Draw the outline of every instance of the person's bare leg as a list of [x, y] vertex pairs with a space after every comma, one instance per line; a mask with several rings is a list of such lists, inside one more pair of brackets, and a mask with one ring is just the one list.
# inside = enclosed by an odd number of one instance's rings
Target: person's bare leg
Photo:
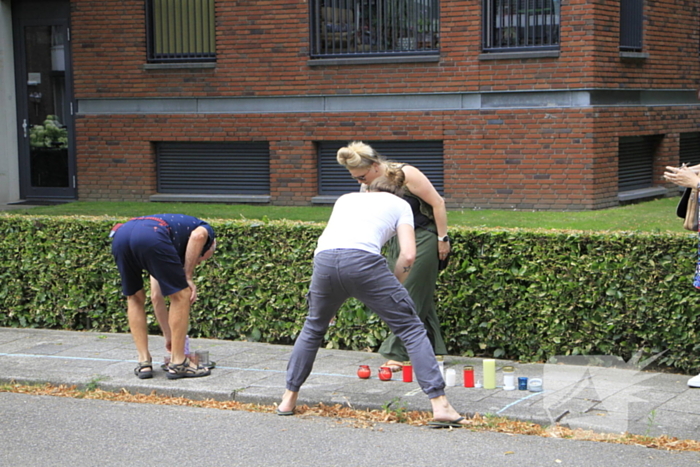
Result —
[[151, 361], [151, 356], [148, 347], [148, 328], [145, 310], [145, 291], [141, 289], [133, 295], [127, 297], [127, 312], [130, 331], [136, 347], [139, 362]]
[[286, 389], [281, 402], [278, 406], [278, 412], [286, 412], [291, 411], [295, 408], [297, 400], [299, 393]]
[[[189, 323], [190, 301], [190, 290], [189, 287], [169, 296], [170, 300], [169, 319], [169, 324], [172, 336], [171, 343], [171, 365], [181, 364], [186, 358], [184, 350], [186, 334], [187, 334]], [[190, 366], [195, 367], [192, 363]]]
[[[432, 407], [434, 421], [453, 421], [458, 419], [462, 416], [451, 406], [445, 395], [441, 395], [430, 400]], [[461, 423], [466, 424], [467, 420], [462, 420]]]
[[158, 322], [164, 337], [166, 351], [171, 352], [172, 350], [172, 335], [169, 323], [169, 315], [165, 299], [163, 295], [158, 282], [153, 276], [150, 277], [151, 289], [151, 300], [157, 322]]

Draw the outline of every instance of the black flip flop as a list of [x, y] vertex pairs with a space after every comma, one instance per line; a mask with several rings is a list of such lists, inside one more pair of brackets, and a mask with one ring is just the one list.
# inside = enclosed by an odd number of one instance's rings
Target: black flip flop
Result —
[[464, 421], [464, 417], [458, 417], [460, 418], [450, 421], [432, 421], [428, 422], [428, 427], [437, 429], [444, 428], [461, 428], [465, 426], [465, 425], [459, 422]]
[[294, 415], [294, 411], [293, 409], [289, 411], [280, 411], [277, 407], [276, 412], [276, 414], [279, 416], [290, 416]]

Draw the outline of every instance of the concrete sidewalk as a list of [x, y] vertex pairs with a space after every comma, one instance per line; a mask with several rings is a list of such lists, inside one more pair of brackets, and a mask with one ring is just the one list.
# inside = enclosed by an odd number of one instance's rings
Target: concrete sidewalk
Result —
[[[0, 328], [0, 354], [3, 358], [2, 382], [45, 383], [83, 386], [96, 381], [103, 390], [117, 391], [124, 388], [133, 393], [155, 393], [197, 399], [232, 400], [247, 403], [271, 404], [279, 402], [285, 386], [285, 369], [292, 347], [245, 342], [202, 339], [191, 339], [191, 350], [207, 350], [217, 366], [207, 378], [168, 380], [159, 366], [165, 353], [163, 337], [149, 337], [155, 372], [153, 379], [139, 380], [133, 373], [136, 354], [130, 335], [87, 332]], [[626, 432], [654, 436], [666, 435], [683, 439], [700, 440], [700, 389], [689, 389], [686, 384], [688, 376], [638, 371], [633, 369], [561, 364], [520, 364], [497, 360], [497, 385], [503, 384], [501, 366], [513, 363], [516, 375], [543, 379], [543, 392], [462, 387], [462, 366], [474, 365], [475, 379], [483, 381], [481, 359], [445, 356], [445, 368], [457, 369], [457, 386], [446, 388], [448, 398], [458, 411], [469, 414], [492, 414], [545, 425], [557, 423], [568, 427], [615, 433]], [[376, 370], [385, 360], [377, 353], [320, 349], [312, 375], [300, 392], [299, 404], [341, 404], [360, 409], [380, 409], [394, 400], [410, 410], [430, 411], [430, 403], [416, 383], [403, 383], [400, 373], [395, 373], [392, 381], [379, 381]], [[360, 380], [355, 373], [360, 364], [368, 364], [372, 370], [371, 380]]]

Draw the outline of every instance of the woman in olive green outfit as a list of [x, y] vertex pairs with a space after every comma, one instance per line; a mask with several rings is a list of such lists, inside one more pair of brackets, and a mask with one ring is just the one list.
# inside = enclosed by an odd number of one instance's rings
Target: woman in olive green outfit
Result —
[[[400, 166], [406, 178], [404, 199], [411, 205], [413, 211], [417, 248], [416, 259], [410, 274], [403, 284], [408, 291], [415, 304], [417, 313], [425, 326], [436, 355], [443, 355], [447, 353], [440, 329], [440, 323], [436, 313], [434, 297], [438, 271], [438, 261], [447, 257], [450, 250], [450, 243], [447, 234], [447, 215], [444, 201], [428, 179], [422, 172], [413, 166], [386, 161], [370, 146], [361, 142], [353, 142], [337, 152], [337, 161], [347, 168], [353, 178], [362, 184], [362, 191], [375, 179], [383, 175], [388, 167], [394, 165]], [[402, 342], [395, 335], [391, 334], [380, 346], [379, 353], [390, 360], [384, 365], [391, 367], [393, 371], [399, 371], [403, 361], [408, 360], [408, 355]], [[387, 259], [391, 268], [395, 265], [398, 249], [394, 238], [387, 245]]]

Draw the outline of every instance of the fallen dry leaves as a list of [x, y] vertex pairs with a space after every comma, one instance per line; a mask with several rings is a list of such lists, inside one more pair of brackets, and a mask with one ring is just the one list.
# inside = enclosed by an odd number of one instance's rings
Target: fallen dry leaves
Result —
[[[679, 451], [693, 451], [700, 452], [700, 442], [692, 440], [683, 440], [666, 436], [653, 437], [624, 433], [620, 434], [598, 433], [589, 430], [571, 429], [557, 425], [545, 427], [532, 423], [509, 419], [504, 417], [482, 416], [476, 413], [467, 423], [466, 428], [475, 431], [485, 431], [536, 436], [643, 446], [656, 449]], [[263, 405], [242, 403], [234, 401], [194, 400], [178, 397], [159, 395], [154, 392], [148, 395], [142, 394], [132, 394], [124, 389], [116, 393], [97, 389], [86, 391], [75, 387], [46, 385], [36, 386], [11, 383], [0, 386], [0, 391], [33, 395], [41, 395], [163, 405], [172, 405], [268, 413], [274, 413], [276, 407]], [[382, 430], [379, 423], [404, 423], [415, 426], [424, 426], [433, 418], [429, 412], [409, 411], [399, 413], [389, 410], [360, 410], [338, 404], [331, 406], [321, 404], [310, 407], [306, 405], [296, 406], [295, 413], [301, 416], [317, 416], [335, 419], [339, 423], [359, 428]]]

